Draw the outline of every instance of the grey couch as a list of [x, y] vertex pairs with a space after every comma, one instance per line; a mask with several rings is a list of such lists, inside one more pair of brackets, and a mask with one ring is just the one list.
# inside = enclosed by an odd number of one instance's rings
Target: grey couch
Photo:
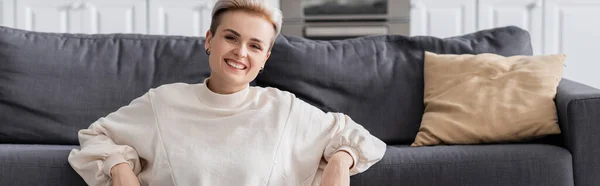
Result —
[[[507, 186], [531, 185], [550, 186], [600, 186], [600, 90], [565, 79], [559, 84], [556, 102], [562, 134], [525, 141], [475, 145], [454, 145], [423, 147], [408, 147], [417, 133], [423, 111], [423, 64], [424, 50], [439, 53], [494, 53], [507, 56], [532, 54], [529, 33], [516, 27], [502, 27], [450, 38], [390, 36], [374, 36], [336, 41], [315, 41], [296, 37], [280, 36], [263, 72], [252, 84], [256, 86], [270, 86], [295, 93], [298, 97], [326, 111], [344, 112], [388, 144], [388, 149], [383, 159], [367, 171], [351, 178], [351, 185], [370, 186], [399, 185], [407, 186], [482, 185]], [[151, 88], [173, 82], [199, 83], [210, 74], [203, 46], [203, 38], [128, 34], [89, 35], [41, 33], [0, 27], [0, 185], [86, 185], [67, 163], [67, 156], [71, 149], [78, 148], [77, 132], [99, 118], [125, 105]]]

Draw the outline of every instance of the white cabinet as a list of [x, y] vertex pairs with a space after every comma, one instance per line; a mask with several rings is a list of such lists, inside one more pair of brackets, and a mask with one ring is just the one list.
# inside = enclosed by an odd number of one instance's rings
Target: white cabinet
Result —
[[413, 0], [411, 3], [411, 35], [426, 35], [440, 37], [442, 38], [447, 37], [460, 35], [473, 32], [476, 30], [476, 0]]
[[4, 16], [5, 18], [4, 13], [5, 15], [4, 4], [3, 6], [4, 2], [2, 1], [0, 1], [0, 25], [4, 25]]
[[78, 11], [80, 7], [76, 4], [77, 0], [61, 0], [49, 1], [27, 0], [18, 0], [14, 2], [15, 9], [13, 11], [15, 16], [13, 20], [7, 20], [7, 24], [9, 24], [13, 21], [12, 25], [17, 28], [29, 30], [40, 31], [63, 32], [80, 32], [80, 22], [81, 20]]
[[530, 33], [534, 55], [563, 53], [567, 55], [564, 71], [564, 77], [589, 85], [600, 88], [600, 63], [595, 54], [598, 48], [594, 45], [600, 42], [600, 15], [600, 1], [596, 0], [459, 0], [412, 0], [411, 19], [411, 35], [429, 35], [443, 38], [465, 34], [480, 30], [511, 25], [520, 27]]
[[[210, 25], [211, 13], [215, 0], [0, 0], [0, 25], [29, 30], [45, 32], [76, 33], [133, 33], [175, 35], [196, 36], [204, 36]], [[265, 0], [272, 6], [279, 8], [279, 0]]]
[[[150, 13], [149, 20], [150, 34], [171, 35], [200, 36], [205, 36], [206, 32], [210, 27], [212, 9], [216, 0], [150, 0], [149, 13]], [[270, 5], [279, 8], [279, 0], [266, 0]]]
[[164, 35], [175, 35], [198, 36], [205, 36], [206, 31], [209, 29], [211, 20], [211, 13], [214, 2], [211, 0], [204, 0], [200, 1], [196, 0], [152, 0], [150, 3], [150, 33]]
[[147, 33], [146, 21], [147, 22], [146, 0], [84, 0], [81, 5], [83, 9], [82, 14], [82, 24], [83, 28], [82, 32], [89, 33]]
[[146, 0], [47, 0], [43, 1], [37, 0], [2, 0], [3, 8], [3, 25], [28, 30], [50, 32], [87, 33], [146, 33]]
[[596, 0], [545, 0], [544, 33], [544, 53], [565, 53], [567, 56], [564, 71], [564, 76], [568, 78], [582, 82], [595, 87], [600, 88], [600, 60], [597, 56], [599, 47], [597, 46], [600, 42], [600, 1]]
[[0, 0], [0, 25], [5, 26], [9, 26], [13, 27], [14, 23], [14, 2], [13, 0], [7, 1], [9, 0]]
[[509, 26], [510, 25], [517, 26], [529, 32], [531, 36], [531, 41], [534, 54], [542, 54], [542, 45], [543, 37], [542, 33], [543, 17], [543, 5], [541, 0], [480, 0], [478, 6], [478, 30], [489, 29], [497, 27]]
[[443, 38], [471, 33], [480, 30], [511, 25], [518, 26], [530, 32], [532, 36], [532, 44], [534, 49], [534, 53], [539, 54], [542, 50], [542, 38], [543, 7], [542, 0], [454, 0], [450, 1], [446, 0], [411, 0], [411, 35], [425, 35]]

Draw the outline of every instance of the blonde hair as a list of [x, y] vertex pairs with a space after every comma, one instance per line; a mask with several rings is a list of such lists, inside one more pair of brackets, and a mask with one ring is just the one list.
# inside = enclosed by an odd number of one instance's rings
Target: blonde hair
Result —
[[221, 15], [225, 12], [235, 10], [240, 10], [256, 14], [263, 17], [267, 20], [271, 22], [275, 31], [275, 37], [277, 37], [281, 31], [282, 19], [282, 14], [280, 10], [276, 8], [270, 6], [265, 3], [264, 0], [217, 0], [214, 6], [212, 13], [212, 18], [210, 28], [210, 33], [215, 34], [216, 30], [220, 23], [221, 19]]

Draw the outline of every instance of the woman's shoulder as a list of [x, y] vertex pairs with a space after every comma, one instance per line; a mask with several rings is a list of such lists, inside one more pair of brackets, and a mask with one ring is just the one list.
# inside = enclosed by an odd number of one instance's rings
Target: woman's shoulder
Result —
[[283, 99], [281, 98], [294, 99], [295, 97], [295, 95], [291, 92], [277, 88], [273, 87], [265, 87], [255, 86], [251, 86], [250, 89], [251, 92], [255, 92], [259, 97], [270, 98]]
[[164, 91], [176, 91], [184, 89], [188, 89], [193, 87], [202, 85], [202, 83], [197, 84], [193, 84], [180, 82], [175, 82], [177, 83], [171, 83], [163, 84], [151, 89], [151, 90]]
[[150, 93], [156, 96], [157, 95], [165, 95], [174, 96], [180, 94], [192, 93], [193, 92], [200, 86], [202, 86], [202, 84], [195, 84], [183, 83], [177, 82], [179, 83], [171, 83], [160, 85], [156, 87], [149, 90]]

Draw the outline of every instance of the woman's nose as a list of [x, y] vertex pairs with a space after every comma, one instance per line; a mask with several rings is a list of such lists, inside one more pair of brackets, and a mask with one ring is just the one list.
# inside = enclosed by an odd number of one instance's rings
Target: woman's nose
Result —
[[247, 52], [248, 52], [246, 48], [244, 46], [240, 46], [238, 47], [234, 50], [234, 52], [235, 54], [243, 58], [245, 58], [247, 56]]

